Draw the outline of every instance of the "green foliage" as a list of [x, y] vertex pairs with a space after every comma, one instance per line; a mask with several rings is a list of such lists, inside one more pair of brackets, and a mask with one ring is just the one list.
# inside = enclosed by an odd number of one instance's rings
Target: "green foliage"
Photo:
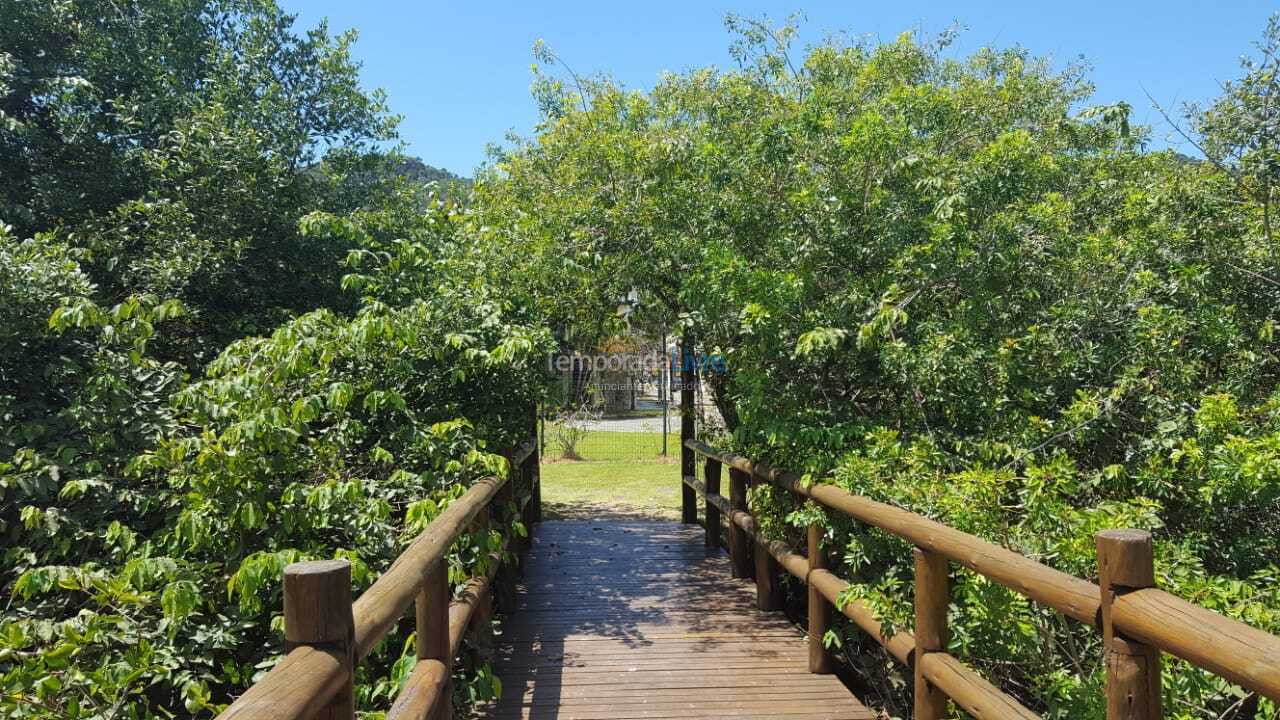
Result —
[[[1190, 119], [1206, 161], [1148, 151], [1124, 104], [1089, 108], [1090, 88], [1080, 68], [1056, 69], [1021, 49], [983, 49], [966, 58], [908, 34], [888, 43], [830, 41], [795, 55], [792, 28], [730, 17], [737, 69], [666, 75], [650, 93], [629, 92], [607, 78], [575, 76], [546, 46], [534, 84], [544, 117], [535, 137], [501, 152], [472, 188], [421, 184], [432, 169], [373, 149], [395, 131], [380, 94], [361, 91], [349, 34], [297, 33], [271, 0], [164, 0], [0, 3], [0, 279], [0, 528], [7, 609], [0, 623], [0, 718], [209, 717], [277, 659], [281, 568], [302, 558], [348, 558], [359, 591], [477, 478], [502, 470], [494, 451], [521, 439], [544, 388], [539, 359], [558, 345], [590, 345], [623, 329], [617, 302], [634, 299], [633, 328], [691, 333], [729, 369], [708, 379], [735, 449], [938, 519], [1083, 577], [1096, 574], [1091, 535], [1103, 527], [1149, 527], [1158, 537], [1160, 584], [1190, 600], [1274, 633], [1280, 630], [1280, 394], [1275, 389], [1280, 272], [1274, 239], [1277, 20], [1238, 80]], [[1050, 718], [1100, 717], [1101, 656], [1095, 635], [970, 573], [956, 574], [952, 650]], [[798, 542], [801, 527], [822, 518], [855, 596], [879, 611], [889, 628], [910, 628], [910, 552], [903, 542], [763, 487], [753, 492], [766, 533]], [[1170, 717], [1221, 717], [1240, 697], [1239, 689], [1175, 661], [1165, 676]], [[360, 669], [360, 707], [384, 711], [412, 665], [413, 638], [395, 633]], [[504, 533], [526, 533], [521, 522], [460, 538], [448, 557], [452, 582], [481, 571]], [[454, 701], [466, 705], [501, 691], [481, 657], [459, 668]], [[824, 640], [855, 657], [868, 645], [848, 626]], [[863, 665], [874, 687], [896, 687], [882, 666]], [[900, 684], [880, 701], [901, 702]]]
[[[963, 58], [908, 34], [883, 45], [832, 40], [796, 57], [788, 44], [794, 30], [731, 17], [738, 69], [665, 76], [650, 93], [629, 92], [605, 78], [541, 79], [537, 92], [546, 117], [535, 139], [507, 150], [477, 189], [483, 215], [529, 259], [528, 285], [556, 298], [543, 306], [570, 334], [608, 325], [612, 300], [634, 290], [642, 297], [634, 323], [689, 329], [706, 350], [726, 357], [729, 373], [709, 379], [734, 449], [944, 521], [1080, 576], [1095, 576], [1092, 533], [1126, 525], [1156, 531], [1162, 585], [1175, 593], [1271, 632], [1280, 631], [1276, 559], [1280, 525], [1275, 328], [1280, 280], [1271, 228], [1277, 22], [1271, 23], [1261, 54], [1216, 104], [1192, 117], [1209, 162], [1143, 151], [1146, 130], [1130, 125], [1127, 106], [1087, 107], [1091, 89], [1079, 68], [1055, 69], [1021, 49], [984, 49]], [[967, 572], [957, 575], [953, 650], [1051, 718], [1099, 717], [1100, 657], [1096, 637]], [[910, 627], [911, 554], [902, 542], [838, 518], [829, 518], [854, 595], [882, 612], [891, 627]], [[1170, 717], [1219, 717], [1240, 697], [1238, 689], [1174, 662], [1165, 687]], [[798, 542], [810, 512], [778, 493], [762, 493], [763, 528]]]
[[97, 286], [98, 301], [111, 305], [139, 292], [183, 300], [189, 312], [157, 351], [195, 370], [234, 338], [267, 332], [292, 315], [323, 307], [350, 310], [355, 306], [341, 292], [333, 268], [351, 246], [306, 240], [297, 230], [297, 219], [313, 210], [350, 211], [366, 198], [349, 192], [352, 181], [395, 163], [372, 151], [373, 144], [392, 138], [396, 118], [388, 117], [381, 93], [366, 94], [358, 85], [358, 65], [351, 56], [352, 32], [332, 37], [324, 26], [300, 36], [291, 29], [293, 19], [269, 1], [175, 0], [36, 2], [5, 0], [0, 5], [0, 46], [5, 49], [0, 69], [0, 218], [14, 225], [19, 238], [47, 232], [71, 246], [87, 250], [81, 265]]
[[[56, 459], [22, 448], [3, 469], [6, 512], [17, 512], [5, 558], [18, 608], [3, 621], [6, 695], [17, 699], [12, 716], [94, 716], [96, 708], [120, 705], [141, 716], [151, 712], [210, 713], [272, 662], [283, 565], [306, 558], [341, 557], [352, 561], [356, 591], [368, 585], [435, 516], [474, 480], [502, 470], [494, 450], [519, 441], [529, 427], [530, 409], [541, 395], [540, 358], [550, 349], [549, 333], [521, 322], [512, 296], [483, 287], [441, 285], [398, 306], [369, 298], [354, 318], [319, 309], [282, 325], [269, 337], [238, 340], [209, 365], [206, 378], [171, 394], [156, 393], [152, 412], [166, 421], [146, 438], [152, 447], [102, 468], [105, 452], [93, 453], [94, 462], [75, 465], [66, 439]], [[127, 357], [174, 308], [139, 301], [104, 311], [88, 303], [63, 305], [55, 313], [48, 333], [111, 332]], [[393, 696], [395, 668], [406, 637], [388, 642], [364, 667], [363, 702], [375, 708]], [[396, 227], [396, 249], [417, 259], [442, 252], [450, 243], [431, 229], [457, 221], [440, 212], [414, 227]], [[452, 577], [458, 584], [483, 567], [500, 537], [462, 537], [450, 557]], [[124, 385], [111, 390], [133, 394], [85, 399], [114, 412], [142, 412], [150, 407], [135, 387]], [[390, 257], [383, 266], [367, 267], [368, 287], [382, 287], [384, 267], [403, 280], [403, 269]], [[86, 355], [128, 362], [108, 353], [115, 345], [91, 346]], [[157, 373], [155, 363], [137, 355], [136, 371]], [[472, 693], [494, 685], [482, 672]], [[103, 417], [104, 425], [119, 435], [122, 426]], [[443, 268], [429, 263], [420, 272], [433, 273]]]
[[1276, 264], [1277, 195], [1280, 191], [1280, 150], [1277, 146], [1277, 129], [1280, 125], [1280, 109], [1276, 106], [1280, 97], [1280, 13], [1271, 17], [1263, 40], [1257, 46], [1259, 58], [1247, 57], [1243, 60], [1244, 77], [1224, 85], [1223, 95], [1205, 110], [1193, 107], [1192, 121], [1201, 141], [1195, 144], [1220, 170], [1233, 180], [1236, 191], [1256, 203], [1261, 208], [1261, 229], [1269, 244], [1272, 264]]
[[[333, 38], [322, 27], [299, 37], [273, 2], [0, 2], [0, 219], [0, 261], [0, 525], [6, 610], [0, 622], [0, 718], [210, 717], [278, 659], [281, 570], [298, 559], [342, 557], [351, 561], [357, 592], [373, 581], [411, 538], [476, 479], [501, 470], [496, 450], [524, 438], [542, 383], [538, 368], [550, 341], [525, 297], [482, 282], [490, 257], [470, 219], [397, 169], [403, 160], [371, 150], [393, 130], [379, 94], [360, 90], [349, 34]], [[415, 657], [411, 637], [396, 636], [361, 667], [361, 706], [385, 711]], [[454, 583], [482, 571], [503, 533], [524, 532], [519, 524], [461, 538], [448, 558]], [[459, 667], [460, 703], [498, 691], [480, 660]]]

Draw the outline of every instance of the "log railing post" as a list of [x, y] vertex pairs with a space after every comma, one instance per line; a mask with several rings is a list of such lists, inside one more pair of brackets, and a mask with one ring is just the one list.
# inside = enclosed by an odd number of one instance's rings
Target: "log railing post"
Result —
[[542, 522], [542, 506], [541, 489], [540, 466], [540, 458], [536, 449], [534, 453], [530, 458], [530, 467], [531, 489], [532, 495], [529, 507], [529, 522], [533, 524]]
[[1138, 589], [1155, 587], [1153, 548], [1151, 536], [1146, 530], [1104, 530], [1095, 536], [1100, 576], [1102, 624], [1105, 654], [1107, 713], [1108, 720], [1157, 720], [1162, 714], [1160, 653], [1158, 648], [1126, 638], [1115, 630], [1112, 620], [1112, 604], [1117, 597]]
[[495, 648], [495, 638], [493, 622], [493, 598], [492, 593], [486, 593], [479, 601], [471, 622], [474, 634], [474, 641], [485, 659], [492, 654]]
[[[752, 545], [748, 533], [736, 524], [730, 516], [729, 548], [731, 560], [732, 574], [733, 578], [751, 578], [753, 572]], [[730, 485], [730, 508], [736, 512], [747, 512], [747, 494], [748, 476], [744, 471], [731, 467], [729, 471]]]
[[[755, 576], [757, 591], [757, 607], [763, 611], [775, 611], [782, 610], [784, 606], [784, 599], [781, 587], [781, 569], [777, 561], [765, 546], [763, 542], [757, 542], [754, 549], [755, 563]], [[758, 485], [759, 479], [752, 482]]]
[[684, 478], [695, 476], [695, 453], [685, 443], [695, 438], [695, 389], [697, 380], [695, 359], [693, 357], [693, 342], [691, 334], [686, 332], [681, 340], [680, 347], [681, 366], [680, 370], [681, 406], [681, 457], [682, 523], [697, 523], [697, 499], [695, 489], [684, 482]]
[[915, 599], [914, 610], [915, 618], [914, 695], [914, 720], [941, 720], [945, 715], [948, 701], [944, 693], [925, 679], [923, 672], [923, 657], [930, 652], [945, 652], [947, 643], [947, 611], [949, 603], [948, 562], [943, 555], [917, 548], [914, 550], [915, 566]]
[[346, 559], [292, 563], [284, 569], [284, 610], [286, 651], [299, 646], [311, 646], [335, 652], [344, 660], [347, 678], [343, 689], [333, 696], [321, 712], [313, 716], [317, 720], [353, 720], [355, 716], [354, 697], [354, 624], [352, 608], [350, 563]]
[[537, 405], [533, 404], [531, 414], [531, 436], [533, 443], [533, 450], [528, 460], [531, 498], [529, 503], [528, 520], [530, 524], [541, 522], [542, 518], [541, 488], [540, 477], [540, 458], [541, 450], [538, 432], [538, 412]]
[[[831, 672], [832, 659], [825, 646], [825, 637], [832, 624], [832, 608], [810, 577], [806, 582], [808, 591], [809, 672], [819, 674], [827, 674]], [[821, 546], [823, 528], [819, 522], [811, 522], [807, 529], [807, 543], [808, 567], [810, 575], [816, 570], [827, 569], [828, 565], [827, 558]]]
[[[472, 625], [475, 630], [475, 639], [478, 646], [486, 653], [493, 650], [493, 609], [495, 593], [490, 585], [490, 590], [481, 600], [476, 609]], [[486, 505], [477, 514], [472, 526], [472, 532], [479, 534], [483, 549], [487, 549], [491, 531], [490, 506]], [[491, 552], [489, 556], [489, 563], [497, 563], [500, 568], [503, 559], [500, 552]]]
[[[513, 491], [511, 479], [513, 473], [509, 472], [506, 481], [495, 493], [489, 515], [498, 523], [500, 531], [510, 538], [507, 547], [507, 551], [519, 555], [518, 548], [513, 536], [514, 532], [511, 526], [515, 518], [510, 510], [513, 504]], [[497, 606], [501, 612], [508, 613], [514, 610], [515, 602], [515, 568], [504, 558], [498, 569], [494, 582], [494, 595]], [[513, 457], [511, 453], [505, 453], [509, 463]]]
[[[510, 464], [507, 485], [510, 489], [509, 496], [515, 500], [516, 507], [514, 519], [519, 521], [524, 527], [525, 535], [513, 533], [509, 545], [514, 555], [515, 565], [518, 575], [523, 575], [525, 569], [527, 548], [530, 541], [529, 534], [528, 510], [532, 502], [532, 494], [529, 498], [528, 504], [524, 504], [524, 490], [531, 479], [527, 458], [518, 464]], [[508, 455], [509, 461], [515, 455]]]
[[441, 662], [446, 670], [446, 679], [434, 720], [449, 720], [452, 716], [452, 694], [447, 676], [453, 664], [449, 631], [449, 607], [452, 594], [449, 586], [447, 560], [442, 559], [435, 562], [424, 578], [424, 583], [416, 601], [416, 645], [418, 661], [435, 660]]
[[716, 549], [720, 548], [721, 516], [719, 508], [711, 502], [711, 495], [720, 494], [721, 476], [721, 462], [713, 458], [707, 458], [704, 465], [706, 494], [705, 511], [705, 547]]

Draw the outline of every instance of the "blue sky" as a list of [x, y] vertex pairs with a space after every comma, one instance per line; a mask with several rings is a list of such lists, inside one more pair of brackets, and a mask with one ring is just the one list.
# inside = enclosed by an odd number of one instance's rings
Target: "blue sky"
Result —
[[405, 117], [400, 130], [410, 152], [427, 162], [467, 176], [483, 160], [486, 143], [501, 142], [509, 131], [529, 134], [538, 116], [529, 92], [533, 42], [542, 38], [578, 73], [608, 72], [631, 88], [649, 88], [659, 73], [712, 65], [730, 67], [729, 38], [722, 21], [727, 12], [781, 20], [797, 10], [806, 16], [799, 44], [816, 42], [832, 30], [890, 40], [904, 30], [919, 29], [933, 34], [958, 22], [965, 28], [953, 50], [962, 54], [985, 45], [1021, 45], [1062, 65], [1082, 57], [1092, 65], [1098, 103], [1126, 100], [1135, 108], [1135, 122], [1153, 125], [1157, 144], [1180, 145], [1147, 99], [1144, 90], [1167, 108], [1215, 97], [1220, 82], [1238, 76], [1239, 58], [1252, 50], [1270, 14], [1280, 11], [1280, 0], [1232, 0], [1217, 2], [1131, 0], [1055, 2], [978, 0], [939, 1], [755, 2], [643, 0], [639, 2], [426, 2], [406, 0], [280, 0], [305, 28], [327, 17], [333, 30], [360, 29], [357, 48], [367, 86], [386, 89], [393, 110]]

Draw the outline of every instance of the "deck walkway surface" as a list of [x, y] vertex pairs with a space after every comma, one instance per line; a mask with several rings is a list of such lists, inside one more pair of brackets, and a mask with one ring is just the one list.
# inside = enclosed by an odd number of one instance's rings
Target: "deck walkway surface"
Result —
[[547, 521], [536, 526], [515, 613], [505, 619], [494, 668], [502, 683], [502, 701], [481, 710], [480, 717], [502, 720], [624, 720], [644, 718], [710, 718], [810, 720], [871, 720], [875, 718], [834, 676], [808, 674], [806, 637], [782, 614], [757, 611], [752, 581], [732, 579], [727, 555], [704, 548], [702, 528], [670, 522], [602, 521]]

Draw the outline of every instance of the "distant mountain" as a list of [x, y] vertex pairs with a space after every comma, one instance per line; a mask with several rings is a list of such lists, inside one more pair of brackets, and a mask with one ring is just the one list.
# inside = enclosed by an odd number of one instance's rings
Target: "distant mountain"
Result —
[[395, 167], [396, 173], [412, 181], [427, 183], [436, 182], [440, 184], [442, 193], [446, 195], [451, 195], [455, 194], [464, 195], [468, 194], [473, 184], [473, 179], [459, 176], [445, 169], [432, 166], [425, 163], [418, 157], [405, 156]]
[[[383, 183], [401, 179], [412, 185], [431, 185], [436, 196], [463, 205], [468, 204], [474, 183], [473, 179], [457, 175], [445, 169], [428, 165], [418, 157], [393, 155], [380, 158], [374, 166], [367, 169], [351, 171], [347, 179], [354, 186]], [[325, 161], [321, 160], [302, 169], [302, 173], [319, 175], [325, 172]]]

